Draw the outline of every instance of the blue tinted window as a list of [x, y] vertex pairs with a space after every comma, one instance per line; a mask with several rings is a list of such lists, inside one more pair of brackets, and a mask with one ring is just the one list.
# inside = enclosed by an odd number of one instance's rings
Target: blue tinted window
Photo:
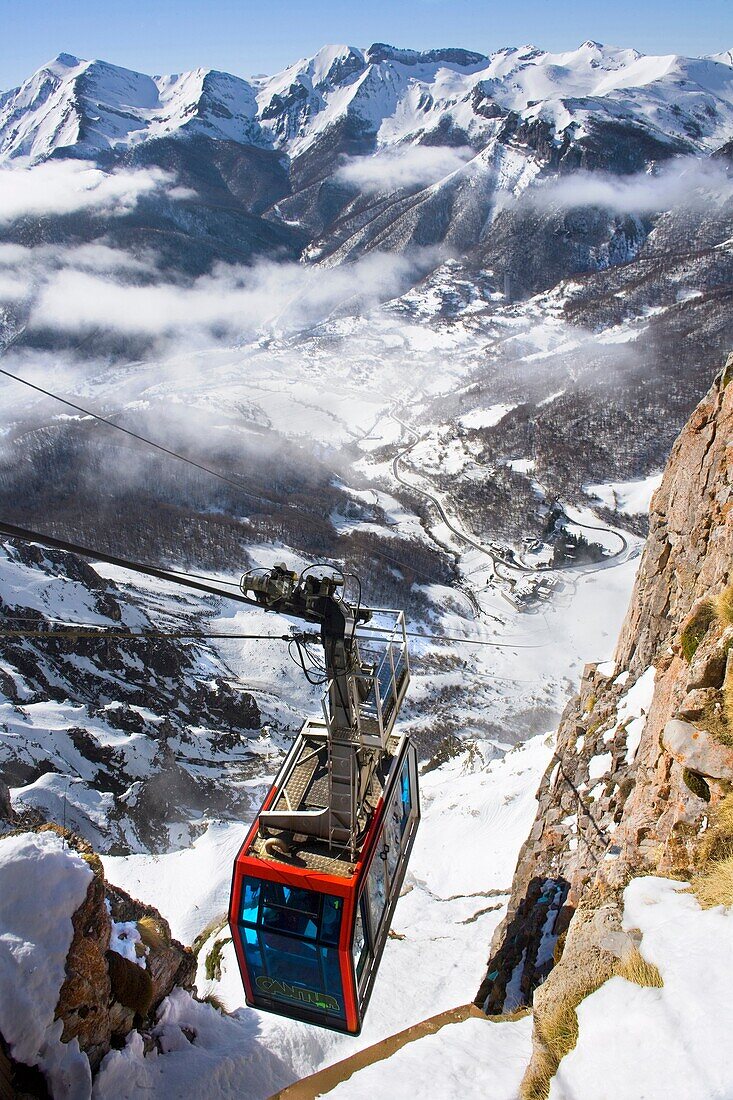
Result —
[[254, 928], [244, 927], [242, 930], [242, 940], [247, 964], [247, 968], [253, 982], [263, 971], [263, 965], [262, 954], [260, 949], [258, 932]]
[[323, 899], [323, 906], [321, 922], [321, 941], [327, 944], [338, 945], [343, 905], [343, 901], [340, 897], [326, 896]]
[[385, 861], [382, 857], [383, 849], [379, 848], [375, 855], [368, 875], [367, 886], [371, 909], [373, 929], [375, 936], [380, 924], [386, 903]]
[[312, 1009], [320, 1009], [345, 1018], [343, 994], [337, 949], [316, 945], [271, 932], [258, 932], [264, 953], [264, 967], [253, 974], [255, 990], [286, 1004]]
[[319, 895], [313, 891], [266, 881], [263, 885], [262, 920], [263, 926], [297, 936], [315, 940], [318, 932], [318, 917]]
[[402, 816], [399, 799], [394, 800], [385, 827], [385, 844], [387, 871], [391, 883], [396, 871], [399, 860], [402, 831], [401, 824]]
[[400, 790], [402, 806], [402, 810], [401, 831], [404, 831], [408, 821], [411, 807], [410, 785], [409, 764], [409, 760], [405, 760], [401, 773], [400, 784]]
[[259, 880], [249, 878], [245, 878], [242, 899], [242, 920], [253, 924], [257, 924], [258, 911], [261, 889], [261, 884]]
[[267, 972], [270, 977], [296, 985], [318, 990], [321, 986], [321, 979], [317, 949], [314, 944], [269, 931], [261, 933], [261, 942], [263, 947]]
[[320, 947], [321, 963], [324, 979], [324, 987], [326, 992], [330, 995], [340, 999], [341, 997], [341, 976], [339, 964], [338, 953], [335, 948], [324, 947]]
[[337, 945], [342, 921], [343, 899], [283, 884], [246, 879], [242, 897], [242, 918], [253, 925], [241, 923], [240, 927], [247, 968], [256, 995], [261, 994], [290, 1005], [322, 1010], [345, 1019], [345, 1013]]

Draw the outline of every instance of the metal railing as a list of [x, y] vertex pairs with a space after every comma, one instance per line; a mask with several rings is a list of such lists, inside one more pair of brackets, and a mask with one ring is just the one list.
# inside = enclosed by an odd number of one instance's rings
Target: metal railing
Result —
[[[391, 609], [374, 609], [368, 628], [357, 628], [356, 633], [361, 668], [350, 675], [349, 681], [356, 727], [349, 733], [363, 746], [384, 749], [394, 726], [409, 680], [409, 659], [404, 612]], [[323, 710], [330, 732], [337, 733], [330, 728], [328, 699], [331, 683], [329, 683], [323, 699]]]

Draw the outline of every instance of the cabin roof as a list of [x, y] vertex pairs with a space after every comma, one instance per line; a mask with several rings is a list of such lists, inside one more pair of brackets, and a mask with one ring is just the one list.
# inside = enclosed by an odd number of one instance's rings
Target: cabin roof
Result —
[[[256, 831], [247, 851], [248, 855], [289, 870], [300, 869], [347, 879], [353, 877], [362, 858], [369, 835], [369, 824], [383, 794], [389, 771], [400, 743], [400, 738], [393, 735], [389, 740], [384, 766], [376, 769], [372, 777], [367, 798], [359, 816], [359, 837], [354, 861], [347, 849], [329, 847], [326, 841], [299, 833], [287, 839], [289, 854], [281, 856], [265, 849], [265, 840], [285, 835], [280, 829], [268, 828], [268, 838]], [[295, 763], [291, 765], [292, 755], [288, 757], [274, 783], [278, 793], [267, 809], [286, 811], [317, 810], [328, 806], [327, 746], [323, 738], [308, 732], [318, 728], [315, 724], [307, 722], [294, 744]], [[282, 777], [289, 772], [286, 784], [282, 785]]]

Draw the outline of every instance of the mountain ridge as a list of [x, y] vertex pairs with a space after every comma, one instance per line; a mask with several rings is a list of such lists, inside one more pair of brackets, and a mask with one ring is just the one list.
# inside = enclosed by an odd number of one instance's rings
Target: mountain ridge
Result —
[[[538, 105], [556, 104], [554, 121], [557, 127], [577, 121], [564, 99], [576, 101], [575, 114], [609, 101], [623, 113], [630, 106], [623, 94], [627, 89], [649, 89], [644, 111], [649, 127], [703, 148], [715, 143], [716, 128], [708, 123], [717, 107], [733, 98], [733, 78], [725, 50], [711, 58], [690, 58], [674, 54], [656, 57], [588, 41], [575, 50], [551, 53], [532, 47], [504, 47], [488, 56], [457, 48], [417, 51], [376, 43], [366, 49], [332, 44], [270, 76], [247, 79], [211, 68], [154, 77], [101, 60], [85, 60], [63, 52], [0, 98], [0, 159], [27, 158], [31, 163], [76, 146], [91, 154], [125, 148], [172, 133], [200, 131], [240, 143], [282, 148], [297, 156], [323, 130], [351, 111], [373, 126], [379, 145], [419, 139], [422, 121], [449, 116], [478, 144], [488, 138], [487, 120], [466, 105], [478, 85], [490, 86], [500, 108], [536, 118]], [[675, 126], [675, 115], [683, 114], [678, 100], [691, 100], [688, 112], [698, 125]], [[283, 115], [297, 105], [298, 131], [283, 126]], [[677, 88], [676, 111], [664, 112], [673, 89]], [[29, 111], [34, 117], [18, 125]]]

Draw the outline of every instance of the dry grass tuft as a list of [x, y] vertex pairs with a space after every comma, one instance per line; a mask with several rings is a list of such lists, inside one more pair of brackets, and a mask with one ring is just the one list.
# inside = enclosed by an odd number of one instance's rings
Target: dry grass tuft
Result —
[[730, 907], [733, 903], [733, 855], [724, 859], [711, 862], [703, 873], [697, 876], [693, 882], [693, 888], [700, 905], [705, 909], [720, 906]]
[[523, 1080], [520, 1092], [521, 1100], [546, 1100], [552, 1079], [562, 1058], [575, 1047], [578, 1037], [578, 1023], [576, 1009], [585, 998], [595, 991], [614, 974], [613, 966], [598, 959], [583, 973], [576, 973], [569, 977], [564, 988], [557, 989], [557, 1000], [539, 1010], [535, 1008], [535, 1034], [544, 1049], [535, 1054]]
[[658, 968], [644, 959], [637, 947], [634, 947], [625, 958], [618, 962], [615, 968], [616, 975], [643, 987], [661, 988], [664, 983]]
[[719, 803], [714, 812], [712, 824], [708, 829], [701, 843], [698, 853], [698, 863], [703, 871], [709, 863], [721, 861], [733, 857], [733, 791]]
[[723, 715], [724, 721], [722, 729], [711, 731], [718, 741], [726, 745], [733, 746], [733, 693], [733, 662], [728, 661], [722, 690], [723, 702]]
[[520, 1086], [519, 1096], [520, 1100], [547, 1100], [552, 1080], [557, 1069], [557, 1065], [549, 1054], [538, 1050], [533, 1056], [530, 1064]]
[[152, 950], [156, 951], [160, 951], [164, 950], [170, 946], [171, 941], [166, 929], [162, 922], [151, 916], [144, 916], [137, 921], [137, 927], [143, 943]]
[[733, 905], [733, 790], [718, 805], [714, 812], [712, 822], [705, 835], [698, 851], [698, 860], [699, 872], [692, 880], [692, 888], [702, 908], [710, 908], [721, 905], [728, 907]]
[[683, 624], [680, 635], [680, 645], [684, 656], [689, 664], [692, 660], [696, 651], [712, 623], [719, 614], [717, 601], [705, 599], [695, 606]]
[[[733, 746], [733, 736], [731, 732], [733, 725], [729, 725], [729, 719], [726, 712], [730, 713], [730, 719], [733, 723], [733, 705], [727, 704], [725, 686], [722, 691], [722, 704], [716, 701], [708, 702], [700, 716], [694, 724], [710, 733], [712, 737], [720, 743], [727, 746]], [[728, 685], [727, 699], [733, 704], [733, 678]]]
[[716, 598], [714, 604], [715, 613], [720, 622], [726, 626], [733, 624], [733, 584], [729, 584]]
[[201, 996], [197, 999], [203, 1003], [208, 1004], [222, 1015], [229, 1015], [222, 999], [212, 986], [205, 989]]

